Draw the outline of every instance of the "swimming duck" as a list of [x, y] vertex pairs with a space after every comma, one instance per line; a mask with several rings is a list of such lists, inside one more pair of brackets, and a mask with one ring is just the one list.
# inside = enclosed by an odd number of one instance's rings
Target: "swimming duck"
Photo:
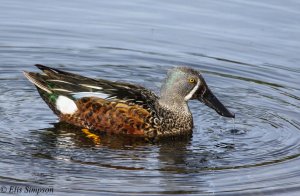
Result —
[[216, 111], [219, 114], [226, 117], [234, 118], [235, 114], [231, 112], [216, 98], [208, 87], [204, 79], [200, 73], [192, 68], [184, 67], [177, 67], [169, 70], [166, 79], [161, 88], [160, 96], [145, 88], [139, 85], [120, 82], [115, 82], [102, 79], [94, 79], [37, 64], [36, 66], [44, 73], [24, 72], [25, 76], [37, 87], [39, 94], [61, 121], [87, 129], [114, 134], [121, 134], [142, 137], [151, 140], [156, 140], [169, 137], [191, 135], [193, 127], [193, 119], [187, 103], [190, 100], [195, 99], [200, 101]]

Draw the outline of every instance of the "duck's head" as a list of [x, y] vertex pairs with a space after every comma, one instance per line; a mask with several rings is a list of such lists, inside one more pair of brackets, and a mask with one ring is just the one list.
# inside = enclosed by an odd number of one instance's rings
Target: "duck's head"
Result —
[[226, 117], [234, 118], [235, 114], [230, 112], [217, 98], [211, 91], [207, 85], [204, 79], [199, 72], [193, 69], [185, 67], [179, 67], [172, 69], [168, 72], [166, 80], [161, 89], [161, 102], [166, 105], [170, 108], [180, 108], [180, 105], [185, 104], [189, 100], [195, 99], [200, 101], [216, 111], [219, 114]]

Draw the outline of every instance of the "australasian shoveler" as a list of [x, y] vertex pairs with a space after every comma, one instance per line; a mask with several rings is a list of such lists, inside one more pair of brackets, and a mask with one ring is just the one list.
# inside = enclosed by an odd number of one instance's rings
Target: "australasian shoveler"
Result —
[[134, 135], [151, 140], [155, 140], [167, 137], [191, 135], [193, 127], [193, 118], [188, 106], [187, 101], [192, 99], [196, 99], [204, 103], [222, 116], [234, 118], [235, 116], [214, 96], [199, 72], [193, 69], [186, 67], [178, 67], [170, 70], [160, 92], [160, 96], [141, 86], [122, 82], [114, 82], [102, 79], [93, 79], [79, 75], [63, 71], [38, 64], [37, 66], [43, 73], [24, 72], [25, 76], [36, 86], [38, 91], [43, 99], [58, 117], [63, 121], [86, 129], [106, 132], [116, 134]]

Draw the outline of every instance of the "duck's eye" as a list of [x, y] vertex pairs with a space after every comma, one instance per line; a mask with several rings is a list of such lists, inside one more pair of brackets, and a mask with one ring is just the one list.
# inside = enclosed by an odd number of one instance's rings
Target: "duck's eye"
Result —
[[190, 78], [189, 81], [189, 83], [195, 83], [195, 79], [194, 78]]

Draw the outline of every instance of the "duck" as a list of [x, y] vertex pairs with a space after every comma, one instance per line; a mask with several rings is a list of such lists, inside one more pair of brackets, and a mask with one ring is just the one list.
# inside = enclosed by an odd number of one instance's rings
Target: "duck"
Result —
[[189, 67], [181, 66], [170, 69], [161, 87], [159, 95], [141, 85], [102, 79], [95, 79], [49, 67], [41, 64], [34, 65], [43, 72], [31, 72], [23, 71], [26, 78], [36, 86], [37, 90], [41, 97], [58, 118], [62, 122], [96, 132], [103, 132], [107, 134], [117, 134], [129, 136], [145, 138], [147, 140], [155, 141], [163, 138], [182, 137], [191, 135], [194, 127], [192, 114], [188, 105], [188, 100], [198, 100], [214, 110], [220, 115], [229, 118], [235, 118], [235, 114], [227, 109], [212, 92], [209, 88], [200, 72]]

